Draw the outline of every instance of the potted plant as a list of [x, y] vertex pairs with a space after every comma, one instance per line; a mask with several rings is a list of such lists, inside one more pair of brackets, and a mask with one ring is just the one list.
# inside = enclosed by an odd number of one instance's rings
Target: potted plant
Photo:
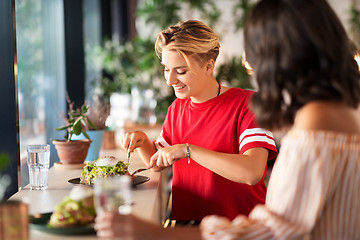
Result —
[[[94, 123], [90, 119], [86, 114], [87, 114], [89, 107], [85, 104], [82, 105], [81, 109], [73, 109], [73, 104], [70, 102], [69, 107], [68, 117], [66, 119], [67, 125], [56, 128], [57, 131], [61, 131], [65, 130], [64, 140], [54, 140], [51, 142], [55, 145], [60, 161], [64, 164], [82, 164], [85, 160], [88, 153], [88, 150], [92, 141], [90, 137], [86, 131], [86, 126], [91, 125], [89, 126], [95, 127]], [[86, 139], [73, 140], [72, 137], [74, 135], [80, 135], [80, 133], [84, 135]], [[69, 99], [67, 98], [69, 103]]]
[[[110, 111], [110, 107], [105, 100], [98, 95], [94, 95], [90, 101], [88, 111], [86, 112], [86, 116], [89, 121], [84, 123], [84, 129], [87, 135], [91, 138], [92, 142], [88, 151], [87, 157], [86, 157], [85, 161], [92, 161], [98, 159], [100, 150], [103, 145], [104, 135], [106, 135], [108, 131], [107, 131], [106, 121], [109, 115]], [[72, 135], [72, 140], [82, 139], [86, 139], [86, 137], [82, 132], [78, 135]], [[68, 104], [72, 106], [71, 103]]]

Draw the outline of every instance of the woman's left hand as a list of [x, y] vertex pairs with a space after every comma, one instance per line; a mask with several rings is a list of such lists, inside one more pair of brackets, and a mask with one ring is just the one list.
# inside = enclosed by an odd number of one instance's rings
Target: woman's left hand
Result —
[[112, 212], [104, 212], [98, 214], [95, 220], [95, 229], [97, 232], [97, 236], [106, 239], [133, 239], [131, 240], [140, 239], [158, 239], [157, 237], [161, 232], [162, 229], [158, 226], [140, 219], [137, 217], [130, 214], [128, 215], [122, 215], [118, 213]]
[[179, 144], [167, 147], [158, 149], [158, 151], [151, 157], [150, 162], [150, 166], [152, 166], [156, 165], [160, 167], [167, 167], [171, 165], [177, 161], [177, 160], [182, 159], [187, 157], [186, 145], [184, 144]]

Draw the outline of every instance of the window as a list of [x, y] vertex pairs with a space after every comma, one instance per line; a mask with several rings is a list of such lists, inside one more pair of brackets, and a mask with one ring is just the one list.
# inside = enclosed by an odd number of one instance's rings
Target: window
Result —
[[[51, 143], [51, 139], [63, 137], [53, 129], [62, 124], [60, 115], [66, 109], [65, 100], [65, 72], [64, 27], [63, 0], [46, 1], [30, 0], [16, 0], [15, 5], [17, 57], [18, 89], [19, 128], [21, 175], [21, 186], [25, 186], [28, 182], [28, 173], [26, 163], [26, 146], [29, 144], [36, 144]], [[57, 159], [55, 150], [52, 146], [51, 163], [52, 165]]]

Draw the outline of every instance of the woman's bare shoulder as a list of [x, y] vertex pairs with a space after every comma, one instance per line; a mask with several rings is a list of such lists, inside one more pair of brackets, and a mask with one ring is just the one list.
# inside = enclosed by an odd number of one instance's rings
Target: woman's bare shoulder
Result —
[[356, 110], [342, 104], [336, 102], [326, 101], [315, 101], [307, 104], [298, 111], [295, 118], [294, 127], [298, 128], [316, 130], [323, 130], [336, 131], [350, 133], [360, 133], [360, 109]]

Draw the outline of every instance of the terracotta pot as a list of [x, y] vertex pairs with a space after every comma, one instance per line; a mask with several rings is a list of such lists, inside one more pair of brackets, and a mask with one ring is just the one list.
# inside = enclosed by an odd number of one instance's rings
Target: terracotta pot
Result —
[[[85, 160], [85, 161], [90, 162], [88, 161], [93, 161], [99, 158], [100, 149], [103, 143], [103, 139], [105, 130], [89, 130], [87, 131], [86, 131], [90, 138], [91, 138], [92, 142], [89, 148], [87, 156]], [[73, 140], [86, 139], [86, 137], [81, 133], [82, 134], [78, 135], [73, 134], [71, 139]]]
[[87, 139], [85, 140], [73, 140], [69, 142], [67, 142], [63, 140], [54, 140], [52, 143], [54, 144], [58, 154], [60, 161], [65, 164], [80, 164], [84, 162], [86, 158], [88, 151], [89, 148], [92, 141]]

